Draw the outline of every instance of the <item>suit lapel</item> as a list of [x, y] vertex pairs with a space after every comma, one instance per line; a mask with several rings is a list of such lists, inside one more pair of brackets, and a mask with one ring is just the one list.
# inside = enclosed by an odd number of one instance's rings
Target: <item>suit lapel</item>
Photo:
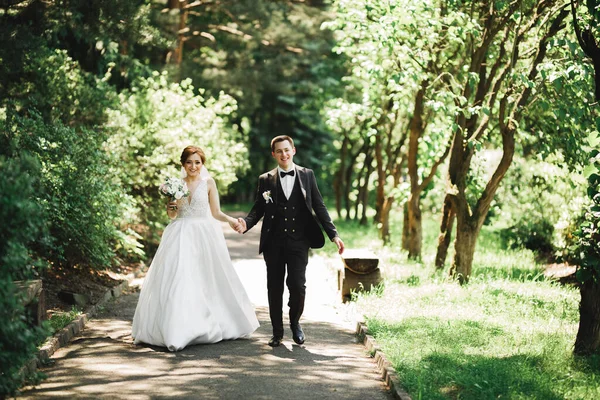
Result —
[[305, 188], [308, 187], [307, 176], [305, 170], [305, 168], [300, 166], [296, 165], [296, 169], [300, 186], [301, 191], [303, 196], [305, 200], [306, 203], [307, 201], [307, 193]]
[[277, 167], [269, 172], [270, 176], [269, 179], [271, 192], [274, 193], [274, 199], [275, 197], [274, 203], [277, 204], [278, 202], [278, 180]]

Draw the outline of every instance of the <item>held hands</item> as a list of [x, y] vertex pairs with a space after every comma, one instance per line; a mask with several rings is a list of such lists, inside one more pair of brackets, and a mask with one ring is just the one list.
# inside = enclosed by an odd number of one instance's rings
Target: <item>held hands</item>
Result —
[[246, 221], [242, 218], [241, 217], [237, 219], [237, 228], [234, 228], [238, 233], [243, 234], [247, 229]]
[[338, 253], [341, 255], [343, 252], [345, 248], [344, 244], [340, 237], [337, 236], [333, 238], [333, 242], [335, 243], [338, 248]]
[[236, 220], [232, 218], [228, 221], [232, 229], [241, 234], [245, 231], [246, 231], [246, 224], [244, 219], [243, 218], [239, 218]]

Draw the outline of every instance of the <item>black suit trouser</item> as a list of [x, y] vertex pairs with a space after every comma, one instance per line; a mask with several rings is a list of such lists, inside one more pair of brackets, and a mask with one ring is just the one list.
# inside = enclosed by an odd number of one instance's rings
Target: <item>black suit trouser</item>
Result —
[[294, 240], [287, 237], [283, 239], [269, 243], [263, 251], [267, 269], [267, 285], [270, 317], [274, 336], [283, 337], [283, 305], [284, 279], [287, 266], [287, 277], [286, 282], [289, 293], [289, 314], [290, 324], [294, 325], [298, 323], [303, 312], [306, 292], [306, 267], [308, 262], [309, 240]]

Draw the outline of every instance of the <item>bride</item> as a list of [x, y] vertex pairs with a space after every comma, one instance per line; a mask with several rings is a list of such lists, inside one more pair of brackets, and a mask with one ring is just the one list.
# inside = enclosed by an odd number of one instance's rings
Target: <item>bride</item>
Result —
[[178, 351], [190, 344], [211, 343], [248, 336], [258, 328], [259, 324], [252, 305], [233, 267], [220, 225], [216, 220], [227, 222], [235, 229], [237, 221], [220, 210], [219, 198], [216, 184], [204, 167], [206, 157], [202, 149], [195, 146], [188, 146], [182, 152], [181, 163], [187, 175], [185, 179], [190, 195], [168, 204], [167, 212], [172, 221], [165, 229], [161, 241], [144, 282], [133, 319], [132, 334], [135, 344], [142, 343], [166, 347], [171, 351]]

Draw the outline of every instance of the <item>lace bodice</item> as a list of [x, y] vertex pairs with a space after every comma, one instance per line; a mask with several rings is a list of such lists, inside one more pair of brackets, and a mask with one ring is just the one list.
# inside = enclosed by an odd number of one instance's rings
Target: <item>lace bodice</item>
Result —
[[177, 203], [178, 205], [178, 213], [177, 218], [188, 218], [192, 217], [196, 218], [201, 217], [207, 217], [210, 215], [210, 211], [208, 197], [208, 189], [207, 180], [203, 179], [189, 196], [181, 198]]

